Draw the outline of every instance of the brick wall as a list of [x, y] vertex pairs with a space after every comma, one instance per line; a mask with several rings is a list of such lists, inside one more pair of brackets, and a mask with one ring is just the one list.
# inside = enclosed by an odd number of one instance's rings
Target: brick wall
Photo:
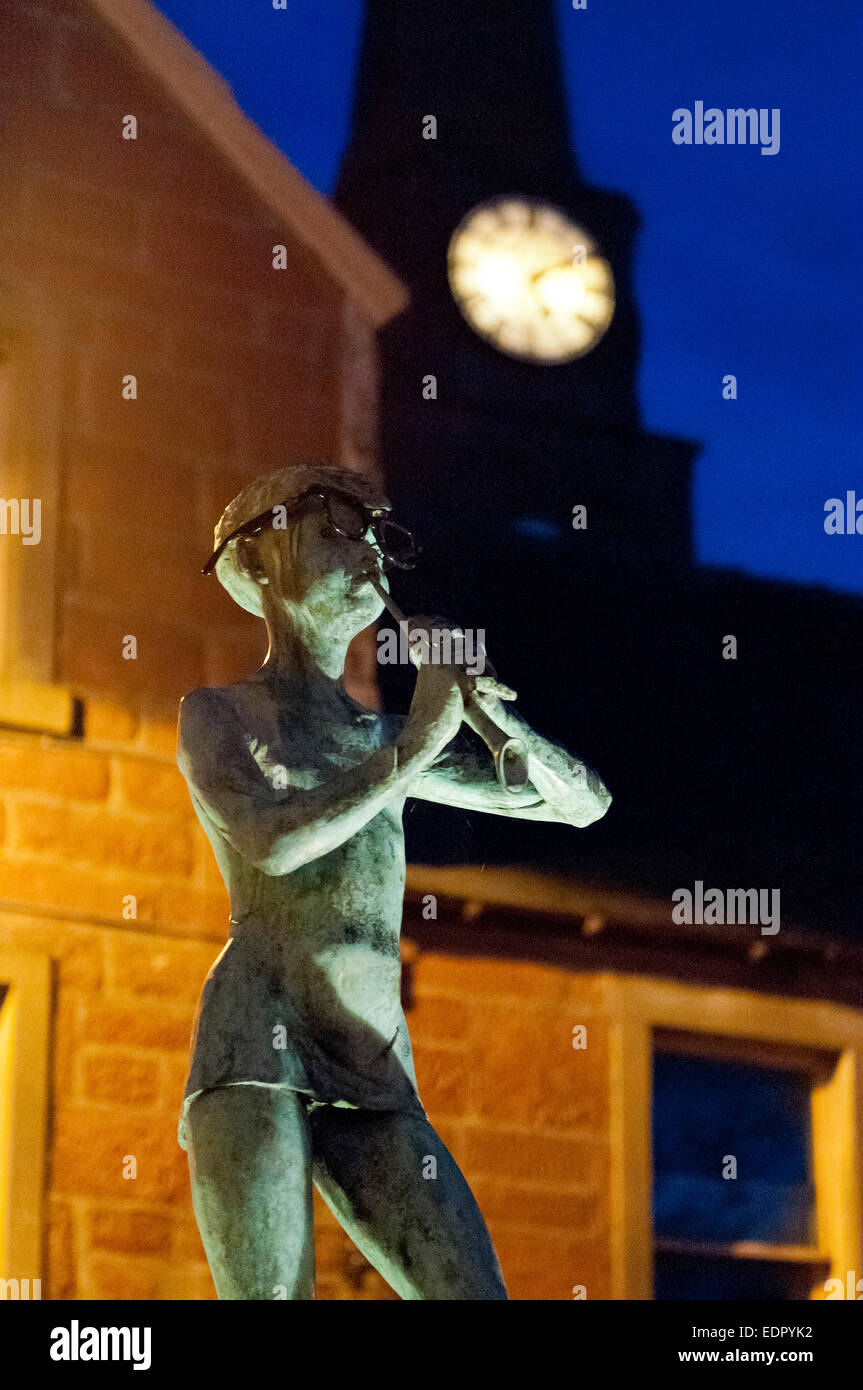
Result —
[[[177, 702], [195, 685], [224, 683], [255, 670], [265, 651], [264, 629], [199, 574], [220, 510], [251, 477], [313, 454], [364, 466], [374, 464], [373, 332], [310, 253], [259, 206], [230, 168], [133, 64], [122, 46], [77, 0], [0, 0], [4, 58], [0, 75], [0, 283], [6, 304], [21, 306], [23, 331], [45, 332], [45, 323], [25, 321], [32, 302], [48, 306], [62, 406], [57, 437], [49, 440], [60, 470], [57, 678], [85, 703], [85, 738], [76, 742], [0, 731], [0, 896], [18, 907], [0, 916], [0, 941], [49, 953], [58, 962], [51, 1103], [48, 1297], [212, 1297], [175, 1132], [193, 1008], [205, 974], [225, 938], [227, 900], [174, 761]], [[373, 643], [368, 637], [349, 653], [348, 684], [357, 699], [376, 705]], [[138, 1179], [123, 1180], [117, 1156], [138, 1154]], [[138, 140], [121, 140], [122, 116], [137, 116]], [[272, 246], [287, 245], [288, 269], [272, 270]], [[136, 375], [138, 400], [122, 400], [122, 377]], [[137, 637], [137, 660], [123, 660], [122, 641]], [[136, 918], [123, 920], [127, 895], [136, 898]]]
[[[129, 712], [125, 723], [108, 716], [107, 735], [163, 754], [180, 696], [197, 685], [223, 683], [256, 668], [263, 656], [263, 629], [199, 574], [220, 511], [246, 481], [263, 472], [312, 455], [356, 457], [345, 439], [345, 377], [359, 351], [354, 324], [347, 333], [345, 298], [310, 252], [257, 203], [226, 163], [138, 70], [85, 4], [0, 0], [5, 47], [0, 102], [4, 136], [0, 166], [0, 282], [14, 291], [37, 285], [61, 340], [63, 412], [57, 447], [62, 477], [58, 677], [91, 701], [89, 732], [98, 737], [107, 730], [97, 695]], [[375, 702], [369, 643], [353, 654], [355, 687]], [[127, 633], [138, 637], [138, 660], [122, 660], [120, 643]], [[122, 117], [137, 116], [138, 140], [121, 139]], [[272, 269], [272, 246], [287, 245], [288, 269]], [[122, 399], [122, 379], [137, 377], [137, 400]]]
[[[47, 1267], [42, 1296], [51, 1299], [196, 1299], [214, 1296], [189, 1199], [185, 1156], [175, 1143], [177, 1096], [181, 1094], [191, 1012], [201, 979], [217, 953], [211, 943], [185, 941], [139, 932], [122, 932], [65, 921], [0, 913], [0, 944], [50, 953], [56, 964], [46, 1225]], [[135, 1160], [136, 1174], [130, 1177], [129, 1156]]]
[[[54, 791], [54, 802], [34, 822], [27, 804], [20, 805], [3, 883], [7, 897], [116, 915], [115, 894], [105, 896], [100, 876], [135, 865], [152, 879], [140, 915], [143, 920], [199, 932], [212, 924], [211, 875], [193, 876], [189, 831], [151, 842], [141, 813], [170, 808], [174, 819], [188, 818], [184, 791], [173, 768], [177, 703], [190, 688], [234, 680], [259, 666], [267, 644], [262, 624], [244, 613], [199, 568], [211, 548], [212, 528], [225, 503], [256, 474], [314, 453], [340, 457], [345, 384], [363, 347], [354, 315], [316, 261], [261, 209], [228, 167], [138, 71], [85, 4], [0, 0], [4, 47], [0, 102], [4, 138], [0, 151], [0, 284], [25, 306], [31, 286], [50, 307], [53, 331], [59, 333], [63, 404], [56, 447], [60, 466], [57, 679], [85, 701], [85, 745], [103, 751], [83, 759], [60, 744], [11, 743], [5, 755], [10, 775]], [[375, 705], [374, 645], [368, 636], [351, 651], [347, 678], [355, 696]], [[94, 804], [105, 797], [108, 754], [123, 754], [108, 813]], [[121, 117], [131, 112], [138, 117], [139, 140], [121, 140]], [[270, 247], [287, 243], [289, 269], [273, 271]], [[128, 372], [138, 377], [138, 400], [122, 400], [121, 381]], [[137, 659], [122, 658], [125, 636], [137, 638]]]
[[[585, 1285], [588, 1299], [610, 1299], [609, 1094], [606, 981], [601, 977], [528, 962], [484, 958], [478, 942], [475, 955], [457, 957], [423, 950], [411, 961], [413, 1007], [407, 1012], [422, 1100], [431, 1118], [465, 1174], [488, 1224], [512, 1299], [572, 1300], [574, 1285]], [[587, 1027], [586, 1048], [574, 1049], [571, 1030], [580, 1023]]]

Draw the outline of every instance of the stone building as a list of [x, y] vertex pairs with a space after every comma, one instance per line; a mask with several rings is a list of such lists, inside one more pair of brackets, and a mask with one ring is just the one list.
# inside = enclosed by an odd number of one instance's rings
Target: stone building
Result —
[[[212, 1294], [173, 1125], [195, 997], [226, 933], [226, 898], [175, 763], [177, 704], [184, 692], [253, 671], [263, 657], [261, 630], [200, 572], [220, 510], [250, 477], [319, 454], [356, 468], [375, 469], [375, 331], [406, 299], [400, 282], [238, 110], [226, 85], [160, 14], [146, 3], [1, 2], [0, 301], [4, 524], [0, 544], [0, 795], [0, 966], [4, 1089], [12, 1104], [2, 1157], [3, 1276], [43, 1279], [43, 1296], [197, 1298]], [[351, 655], [351, 692], [375, 705], [374, 644], [370, 633]], [[137, 1178], [123, 1178], [124, 1154], [136, 1159]], [[40, 536], [30, 525], [39, 502]]]
[[[193, 1010], [204, 975], [227, 936], [227, 900], [174, 760], [177, 701], [191, 687], [231, 681], [261, 661], [260, 633], [199, 571], [217, 514], [245, 481], [265, 469], [322, 452], [356, 468], [377, 469], [375, 331], [396, 318], [407, 300], [401, 281], [240, 113], [224, 83], [146, 0], [1, 0], [0, 150], [0, 429], [5, 527], [0, 546], [0, 1277], [40, 1281], [44, 1299], [203, 1299], [214, 1295], [193, 1215], [176, 1122]], [[857, 948], [784, 930], [777, 942], [746, 929], [672, 928], [667, 902], [523, 870], [411, 867], [405, 903], [404, 988], [422, 1099], [481, 1202], [514, 1299], [665, 1297], [686, 1262], [731, 1261], [768, 1270], [785, 1298], [817, 1294], [828, 1277], [863, 1269], [860, 1250], [860, 1074], [863, 1033]], [[655, 1144], [662, 1055], [715, 1062], [792, 1076], [788, 1126], [806, 1137], [810, 1165], [784, 1182], [796, 1205], [784, 1236], [718, 1246], [689, 1234], [654, 1240], [655, 1193], [669, 1174]], [[318, 1296], [338, 1300], [394, 1297], [316, 1200]], [[376, 705], [372, 636], [352, 652], [351, 693]]]

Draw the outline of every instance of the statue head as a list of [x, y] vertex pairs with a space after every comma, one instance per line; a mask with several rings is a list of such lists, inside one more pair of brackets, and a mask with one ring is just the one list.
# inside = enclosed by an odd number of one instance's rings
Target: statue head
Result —
[[392, 507], [376, 481], [367, 475], [353, 470], [314, 463], [287, 467], [250, 482], [226, 508], [214, 531], [214, 550], [203, 572], [215, 572], [223, 587], [241, 607], [272, 622], [301, 614], [321, 626], [333, 626], [357, 632], [378, 617], [384, 605], [367, 578], [373, 572], [382, 583], [383, 568], [411, 557], [410, 536], [385, 518]]

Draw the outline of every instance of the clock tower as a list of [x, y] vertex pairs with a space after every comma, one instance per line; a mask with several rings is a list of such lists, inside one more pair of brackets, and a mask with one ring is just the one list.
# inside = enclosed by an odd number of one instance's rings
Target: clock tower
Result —
[[[695, 446], [641, 429], [635, 387], [640, 332], [631, 279], [638, 216], [627, 197], [586, 184], [570, 144], [552, 4], [545, 0], [436, 0], [417, 6], [398, 0], [368, 0], [351, 136], [334, 194], [338, 207], [408, 285], [411, 304], [381, 335], [381, 446], [384, 471], [397, 516], [415, 531], [424, 551], [419, 569], [396, 584], [397, 597], [408, 612], [441, 613], [485, 631], [490, 654], [503, 679], [520, 690], [520, 707], [535, 725], [608, 769], [625, 693], [660, 659], [670, 597], [691, 565], [690, 475]], [[383, 670], [384, 696], [403, 704], [398, 675]], [[497, 846], [512, 834], [510, 824], [490, 817]], [[519, 823], [518, 844], [524, 848], [537, 828]]]

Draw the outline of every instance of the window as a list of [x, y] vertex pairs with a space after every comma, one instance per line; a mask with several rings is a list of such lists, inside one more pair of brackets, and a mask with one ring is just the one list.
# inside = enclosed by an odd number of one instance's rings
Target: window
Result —
[[[753, 991], [683, 985], [655, 979], [620, 976], [608, 980], [614, 1009], [611, 1031], [612, 1246], [614, 1299], [822, 1299], [828, 1278], [851, 1288], [850, 1272], [861, 1278], [861, 1118], [858, 1099], [863, 1071], [863, 1015], [848, 1006], [757, 994]], [[722, 1177], [724, 1157], [736, 1158], [737, 1179]]]
[[34, 1281], [42, 1278], [42, 1219], [50, 1014], [50, 960], [44, 955], [0, 949], [0, 1280]]
[[721, 1038], [654, 1031], [652, 1103], [654, 1269], [655, 1299], [806, 1299], [829, 1275], [830, 1257], [818, 1248], [817, 1194], [813, 1174], [812, 1090], [817, 1081], [829, 1079], [836, 1058], [813, 1056], [808, 1066], [792, 1055], [758, 1046], [755, 1051], [765, 1059], [755, 1064]]

